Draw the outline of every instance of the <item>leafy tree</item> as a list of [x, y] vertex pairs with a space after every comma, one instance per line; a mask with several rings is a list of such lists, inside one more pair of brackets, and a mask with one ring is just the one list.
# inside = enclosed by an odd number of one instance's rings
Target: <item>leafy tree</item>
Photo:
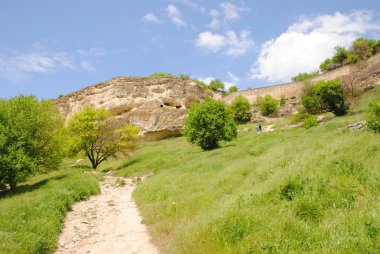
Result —
[[75, 114], [69, 121], [67, 129], [70, 139], [69, 153], [73, 155], [80, 154], [85, 155], [91, 162], [93, 169], [97, 168], [99, 164], [111, 157], [116, 157], [120, 155], [128, 155], [128, 152], [135, 150], [135, 145], [139, 131], [137, 127], [130, 124], [123, 126], [120, 125], [115, 118], [111, 117], [111, 113], [107, 110], [103, 108], [93, 108], [86, 106], [82, 111]]
[[348, 56], [348, 52], [344, 47], [340, 47], [338, 46], [336, 47], [335, 48], [335, 54], [332, 58], [332, 62], [334, 63], [341, 64], [339, 65], [343, 66], [343, 64], [347, 58]]
[[207, 98], [205, 102], [201, 104], [200, 103], [196, 103], [191, 106], [188, 116], [185, 120], [185, 128], [184, 133], [189, 142], [200, 146], [202, 150], [211, 150], [218, 147], [220, 141], [230, 141], [237, 136], [237, 129], [231, 112], [222, 101], [217, 101], [211, 98]]
[[325, 73], [326, 72], [329, 70], [329, 66], [332, 64], [332, 60], [329, 58], [326, 59], [321, 63], [319, 67], [321, 71]]
[[260, 104], [260, 110], [262, 115], [265, 116], [276, 114], [278, 111], [278, 101], [271, 96], [270, 95], [266, 95], [265, 97], [261, 99]]
[[348, 62], [351, 63], [355, 63], [359, 61], [366, 60], [367, 58], [372, 56], [374, 43], [370, 42], [370, 41], [363, 38], [358, 38], [352, 43], [349, 55]]
[[239, 94], [232, 102], [230, 108], [232, 111], [235, 122], [240, 123], [245, 123], [251, 120], [251, 116], [249, 112], [249, 111], [251, 108], [251, 106], [248, 100], [244, 97], [240, 95]]
[[234, 92], [238, 91], [238, 88], [236, 86], [233, 86], [229, 87], [228, 91], [231, 93]]
[[28, 96], [20, 95], [10, 99], [0, 99], [0, 183], [8, 184], [13, 191], [16, 188], [17, 184], [26, 181], [32, 174], [43, 173], [57, 168], [62, 158], [62, 140], [63, 120], [60, 116], [58, 110], [53, 107], [49, 101], [43, 100], [39, 100], [33, 96]]
[[321, 113], [325, 111], [333, 112], [336, 115], [341, 115], [345, 114], [348, 108], [348, 104], [346, 100], [346, 95], [342, 86], [341, 82], [338, 80], [332, 80], [328, 81], [321, 81], [314, 85], [308, 85], [304, 91], [304, 95], [302, 97], [302, 103], [305, 108], [309, 113], [314, 114]]
[[371, 103], [369, 109], [369, 111], [367, 117], [367, 121], [368, 127], [372, 130], [377, 133], [380, 133], [380, 103]]
[[216, 91], [220, 91], [220, 92], [224, 91], [225, 86], [223, 82], [222, 82], [218, 79], [211, 81], [209, 86], [211, 90]]
[[310, 73], [300, 73], [297, 75], [293, 77], [292, 76], [292, 81], [295, 82], [299, 82], [306, 81], [318, 76], [319, 74], [318, 70]]

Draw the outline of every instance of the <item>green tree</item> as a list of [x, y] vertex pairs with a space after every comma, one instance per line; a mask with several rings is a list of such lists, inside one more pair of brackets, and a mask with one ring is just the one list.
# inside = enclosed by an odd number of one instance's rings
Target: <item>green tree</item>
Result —
[[232, 102], [230, 108], [232, 111], [234, 119], [236, 123], [245, 123], [251, 120], [251, 115], [249, 112], [249, 111], [251, 108], [251, 106], [248, 100], [244, 97], [240, 95], [236, 97], [235, 98]]
[[13, 191], [16, 188], [17, 184], [25, 181], [32, 175], [49, 171], [57, 168], [62, 158], [63, 126], [63, 120], [60, 116], [58, 110], [53, 107], [49, 101], [43, 100], [39, 100], [33, 96], [28, 96], [20, 95], [13, 98], [0, 100], [0, 183], [8, 184]]
[[71, 155], [81, 154], [86, 156], [91, 162], [93, 169], [97, 168], [99, 164], [111, 157], [116, 157], [120, 155], [128, 155], [129, 152], [134, 150], [139, 131], [138, 127], [129, 124], [122, 126], [118, 123], [116, 119], [112, 117], [110, 112], [103, 108], [93, 108], [86, 106], [82, 111], [77, 113], [70, 119], [67, 127], [67, 131], [70, 138], [70, 142], [69, 151]]
[[377, 133], [380, 133], [380, 103], [371, 103], [369, 107], [369, 111], [367, 115], [367, 121], [368, 127], [372, 130]]
[[331, 64], [332, 64], [332, 60], [329, 58], [326, 59], [321, 63], [319, 67], [322, 72], [324, 73], [328, 71]]
[[348, 52], [344, 47], [340, 47], [338, 46], [336, 47], [335, 48], [335, 54], [332, 58], [332, 62], [335, 63], [340, 64], [342, 67], [348, 56]]
[[271, 115], [277, 113], [279, 108], [278, 105], [278, 101], [271, 96], [270, 95], [266, 95], [265, 97], [260, 100], [260, 110], [262, 115], [265, 116]]
[[218, 92], [223, 92], [225, 87], [224, 83], [222, 82], [218, 79], [211, 81], [209, 86], [211, 90], [216, 91], [214, 92], [220, 91]]
[[304, 91], [302, 98], [302, 103], [305, 108], [309, 113], [313, 114], [317, 114], [326, 111], [332, 112], [336, 115], [341, 115], [345, 114], [348, 108], [348, 104], [346, 100], [346, 95], [342, 86], [341, 82], [338, 80], [331, 80], [329, 81], [321, 81], [314, 85], [308, 85]]
[[201, 147], [202, 150], [211, 150], [218, 147], [220, 141], [230, 141], [237, 136], [237, 129], [231, 112], [222, 101], [217, 101], [207, 97], [205, 103], [196, 103], [191, 106], [188, 116], [185, 120], [185, 124], [184, 135], [187, 137], [188, 141]]
[[236, 86], [233, 86], [229, 87], [228, 91], [231, 93], [234, 92], [238, 91], [238, 88]]

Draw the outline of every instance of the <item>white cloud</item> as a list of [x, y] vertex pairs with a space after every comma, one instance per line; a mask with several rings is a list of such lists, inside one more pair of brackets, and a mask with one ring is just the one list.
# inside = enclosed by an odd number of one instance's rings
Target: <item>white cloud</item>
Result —
[[251, 70], [253, 79], [264, 79], [270, 81], [279, 81], [284, 82], [289, 81], [291, 77], [301, 72], [308, 72], [317, 70], [321, 62], [332, 55], [334, 51], [334, 47], [338, 45], [348, 47], [353, 40], [367, 33], [380, 30], [380, 23], [374, 22], [372, 13], [367, 11], [356, 11], [349, 14], [343, 14], [338, 12], [332, 15], [321, 15], [313, 19], [307, 18], [303, 18], [298, 22], [288, 27], [287, 31], [279, 36], [264, 43], [255, 66]]
[[14, 82], [19, 82], [30, 76], [31, 73], [45, 73], [55, 71], [61, 68], [66, 69], [70, 69], [74, 68], [74, 64], [70, 56], [65, 53], [59, 52], [29, 52], [27, 53], [17, 53], [12, 55], [0, 57], [0, 77]]
[[204, 49], [209, 52], [215, 53], [222, 49], [223, 49], [223, 54], [234, 57], [245, 55], [254, 45], [254, 41], [251, 39], [250, 32], [246, 30], [241, 30], [238, 36], [234, 31], [227, 31], [225, 35], [216, 33], [213, 33], [209, 31], [203, 32], [199, 34], [196, 42], [196, 46]]
[[172, 4], [169, 4], [167, 8], [168, 15], [172, 22], [173, 23], [178, 26], [183, 26], [187, 24], [183, 21], [182, 16], [178, 9]]
[[189, 0], [183, 0], [179, 1], [186, 5], [195, 10], [200, 12], [204, 12], [207, 10], [204, 7], [196, 3]]
[[232, 82], [227, 81], [223, 81], [223, 82], [225, 86], [225, 90], [227, 90], [232, 86], [236, 86], [236, 84]]
[[212, 29], [217, 29], [220, 25], [219, 18], [218, 20], [219, 15], [218, 11], [214, 9], [212, 10], [211, 10], [209, 14], [210, 14], [212, 19], [210, 23], [207, 25]]
[[151, 12], [149, 13], [144, 16], [143, 15], [143, 20], [150, 23], [154, 23], [159, 24], [163, 22], [153, 13]]
[[105, 50], [101, 48], [79, 49], [72, 52], [59, 52], [51, 50], [41, 43], [36, 43], [31, 49], [26, 51], [10, 50], [2, 54], [0, 52], [0, 78], [2, 78], [17, 83], [30, 79], [35, 74], [39, 74], [73, 69], [76, 68], [80, 68], [90, 73], [97, 71], [91, 62], [95, 58], [100, 57], [106, 54]]
[[96, 72], [96, 68], [94, 67], [90, 61], [83, 60], [81, 63], [81, 67], [86, 71], [89, 73], [93, 73]]
[[242, 6], [237, 6], [231, 3], [227, 2], [224, 2], [220, 4], [220, 6], [223, 10], [224, 15], [224, 19], [227, 21], [232, 21], [236, 20], [240, 18], [240, 13], [244, 11], [249, 11], [250, 9], [246, 7]]
[[233, 83], [237, 83], [241, 81], [241, 79], [239, 78], [234, 74], [230, 71], [227, 72], [229, 78]]
[[216, 80], [214, 79], [217, 79], [212, 76], [207, 76], [209, 77], [202, 77], [197, 79], [204, 82], [207, 84], [208, 85], [209, 85], [211, 81]]
[[207, 50], [208, 51], [214, 52], [214, 53], [220, 50], [225, 44], [225, 36], [207, 31], [199, 34], [196, 42], [196, 46]]
[[243, 30], [240, 32], [240, 36], [238, 35], [233, 31], [228, 31], [226, 35], [227, 35], [227, 38], [228, 46], [224, 54], [235, 57], [239, 56], [244, 55], [253, 47], [254, 43], [250, 36], [250, 32], [247, 30]]

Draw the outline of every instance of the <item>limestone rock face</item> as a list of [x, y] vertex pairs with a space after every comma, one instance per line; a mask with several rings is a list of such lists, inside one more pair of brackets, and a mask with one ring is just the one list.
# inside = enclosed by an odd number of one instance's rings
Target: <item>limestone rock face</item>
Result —
[[142, 136], [145, 141], [152, 141], [180, 135], [183, 128], [183, 121], [187, 113], [188, 109], [193, 103], [204, 101], [206, 95], [213, 96], [211, 92], [204, 89], [189, 79], [172, 77], [120, 77], [85, 88], [54, 100], [53, 103], [60, 111], [62, 116], [67, 120], [86, 105], [98, 108], [103, 107], [109, 110], [121, 121], [126, 123], [129, 122], [140, 127]]

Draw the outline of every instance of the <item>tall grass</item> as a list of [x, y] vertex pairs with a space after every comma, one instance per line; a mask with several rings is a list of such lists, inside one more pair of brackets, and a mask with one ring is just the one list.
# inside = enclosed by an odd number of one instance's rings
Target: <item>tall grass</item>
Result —
[[52, 253], [56, 247], [60, 231], [63, 224], [65, 215], [73, 203], [80, 200], [88, 197], [92, 194], [99, 192], [98, 182], [96, 178], [93, 174], [83, 173], [82, 169], [62, 169], [62, 170], [35, 177], [26, 183], [18, 187], [14, 193], [6, 192], [0, 192], [0, 253], [15, 253], [19, 254], [26, 253]]
[[380, 248], [380, 204], [378, 200], [380, 193], [380, 136], [367, 131], [350, 132], [346, 129], [347, 125], [362, 119], [368, 101], [380, 100], [380, 86], [355, 103], [349, 116], [335, 118], [317, 127], [307, 130], [303, 128], [256, 134], [253, 126], [245, 125], [235, 141], [225, 144], [222, 148], [207, 152], [203, 152], [197, 147], [190, 145], [182, 138], [151, 143], [142, 146], [139, 154], [124, 162], [126, 166], [118, 174], [126, 176], [151, 172], [156, 174], [138, 187], [134, 195], [146, 223], [155, 241], [165, 253], [377, 253]]

